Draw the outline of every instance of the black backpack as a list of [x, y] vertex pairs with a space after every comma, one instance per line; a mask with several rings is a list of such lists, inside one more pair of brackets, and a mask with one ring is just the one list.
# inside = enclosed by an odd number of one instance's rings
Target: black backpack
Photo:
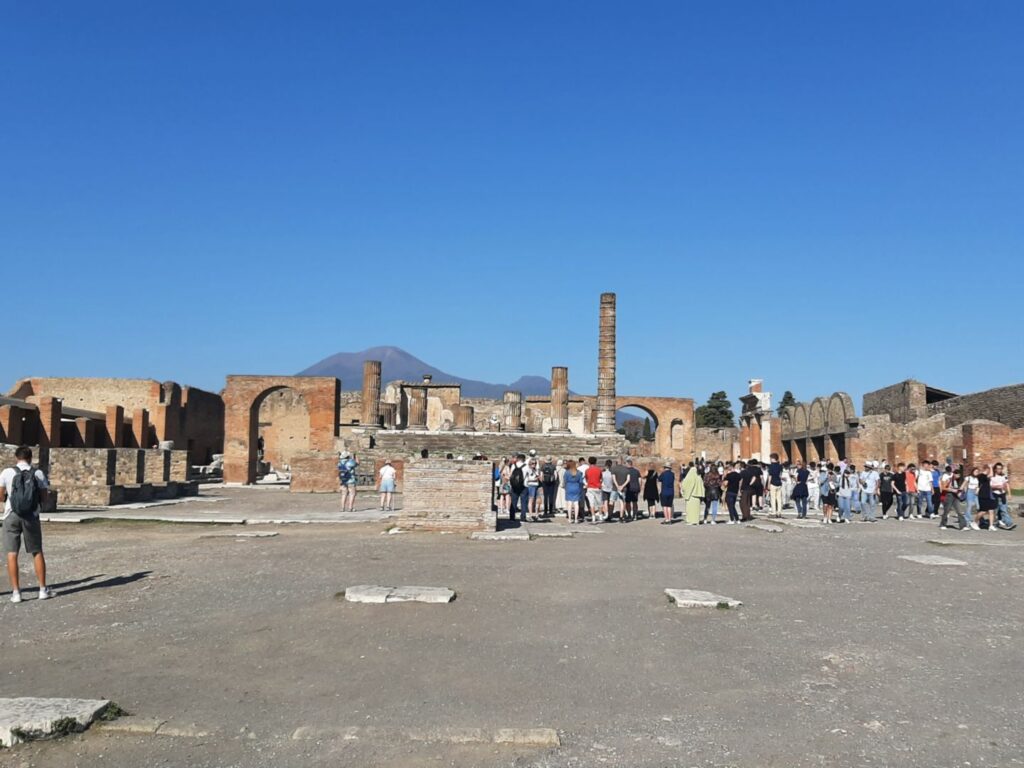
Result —
[[542, 467], [542, 479], [543, 483], [548, 484], [553, 483], [555, 479], [555, 467], [551, 462], [546, 462]]
[[512, 490], [517, 493], [521, 492], [525, 487], [524, 475], [521, 466], [517, 465], [513, 469], [510, 476], [510, 485]]
[[15, 466], [15, 476], [12, 483], [10, 499], [12, 509], [19, 517], [32, 518], [39, 505], [40, 490], [35, 475], [35, 469], [20, 470]]

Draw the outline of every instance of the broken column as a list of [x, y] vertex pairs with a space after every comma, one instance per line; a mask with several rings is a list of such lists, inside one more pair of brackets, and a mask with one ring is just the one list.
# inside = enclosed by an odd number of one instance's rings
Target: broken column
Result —
[[49, 395], [39, 398], [38, 408], [39, 426], [39, 446], [55, 448], [60, 447], [60, 433], [62, 413], [62, 401]]
[[503, 403], [503, 429], [507, 431], [522, 431], [524, 428], [522, 414], [523, 416], [523, 397], [521, 392], [512, 390], [504, 392]]
[[371, 427], [378, 427], [380, 423], [381, 366], [381, 361], [369, 360], [364, 362], [363, 371], [362, 400], [361, 425]]
[[473, 407], [461, 404], [453, 407], [455, 420], [454, 429], [461, 431], [475, 431], [475, 411]]
[[397, 422], [397, 406], [395, 403], [381, 402], [379, 408], [382, 424], [385, 429], [395, 429]]
[[552, 368], [551, 379], [551, 411], [550, 415], [551, 423], [549, 431], [553, 433], [568, 433], [568, 367], [557, 366]]
[[423, 431], [427, 430], [427, 403], [428, 391], [426, 386], [417, 386], [409, 388], [409, 393], [408, 418], [407, 429], [414, 430]]
[[615, 433], [616, 429], [615, 417], [616, 411], [616, 293], [606, 292], [600, 296], [599, 325], [599, 347], [597, 401], [595, 424], [595, 432], [599, 434]]

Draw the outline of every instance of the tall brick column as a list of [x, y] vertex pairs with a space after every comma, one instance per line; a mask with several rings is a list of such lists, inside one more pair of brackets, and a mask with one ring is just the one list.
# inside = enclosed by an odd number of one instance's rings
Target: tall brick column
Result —
[[142, 408], [133, 409], [132, 430], [133, 440], [136, 448], [145, 449], [151, 447], [148, 445], [149, 431], [149, 410]]
[[616, 293], [607, 292], [600, 296], [597, 403], [595, 425], [595, 432], [599, 434], [614, 434], [616, 430], [615, 418], [616, 410]]
[[22, 428], [23, 410], [15, 406], [5, 405], [0, 407], [0, 441], [10, 444], [20, 445], [22, 438]]
[[49, 447], [53, 448], [60, 447], [60, 430], [62, 411], [62, 405], [60, 400], [51, 396], [44, 396], [39, 399], [38, 412], [40, 426], [39, 435], [39, 447]]
[[419, 431], [427, 431], [427, 402], [428, 392], [427, 387], [412, 387], [409, 391], [409, 400], [407, 429]]
[[568, 368], [556, 366], [552, 368], [551, 379], [551, 403], [550, 418], [551, 422], [549, 432], [554, 433], [568, 433]]
[[397, 422], [397, 405], [393, 403], [381, 402], [379, 405], [379, 409], [383, 426], [386, 429], [395, 429]]
[[503, 403], [503, 429], [507, 431], [523, 431], [524, 427], [523, 422], [523, 397], [521, 392], [512, 390], [504, 392]]
[[362, 398], [361, 426], [378, 427], [380, 423], [381, 366], [381, 361], [369, 360], [364, 362], [363, 371]]
[[123, 447], [124, 408], [119, 405], [114, 406], [107, 406], [106, 411], [105, 426], [104, 447], [113, 448]]
[[475, 431], [475, 410], [472, 406], [462, 405], [461, 404], [453, 407], [455, 419], [454, 429], [461, 431]]

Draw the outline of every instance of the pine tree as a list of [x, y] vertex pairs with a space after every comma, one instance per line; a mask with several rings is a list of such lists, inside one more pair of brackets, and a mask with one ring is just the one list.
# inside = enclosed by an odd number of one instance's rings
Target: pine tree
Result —
[[652, 441], [654, 436], [652, 428], [651, 421], [649, 417], [645, 417], [642, 435], [645, 441]]
[[706, 404], [697, 408], [695, 412], [696, 427], [730, 427], [735, 425], [735, 419], [730, 402], [727, 395], [724, 391], [713, 392]]
[[786, 390], [783, 395], [776, 412], [780, 415], [786, 407], [797, 404], [797, 402], [792, 392], [788, 390]]

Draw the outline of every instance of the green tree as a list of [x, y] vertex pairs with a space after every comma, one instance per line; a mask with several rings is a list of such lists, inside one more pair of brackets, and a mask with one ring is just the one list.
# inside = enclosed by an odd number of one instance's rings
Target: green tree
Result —
[[783, 395], [781, 400], [778, 405], [776, 413], [781, 414], [785, 408], [791, 405], [795, 405], [797, 402], [792, 392], [788, 390], [786, 390]]
[[623, 422], [622, 428], [622, 432], [628, 442], [633, 443], [639, 442], [642, 430], [642, 422], [638, 419], [628, 419]]
[[713, 392], [706, 404], [697, 408], [695, 412], [696, 427], [729, 427], [735, 425], [735, 419], [730, 402], [727, 395], [724, 391]]
[[645, 441], [653, 441], [654, 435], [652, 428], [651, 421], [649, 417], [645, 417], [644, 422], [643, 430], [642, 434]]

